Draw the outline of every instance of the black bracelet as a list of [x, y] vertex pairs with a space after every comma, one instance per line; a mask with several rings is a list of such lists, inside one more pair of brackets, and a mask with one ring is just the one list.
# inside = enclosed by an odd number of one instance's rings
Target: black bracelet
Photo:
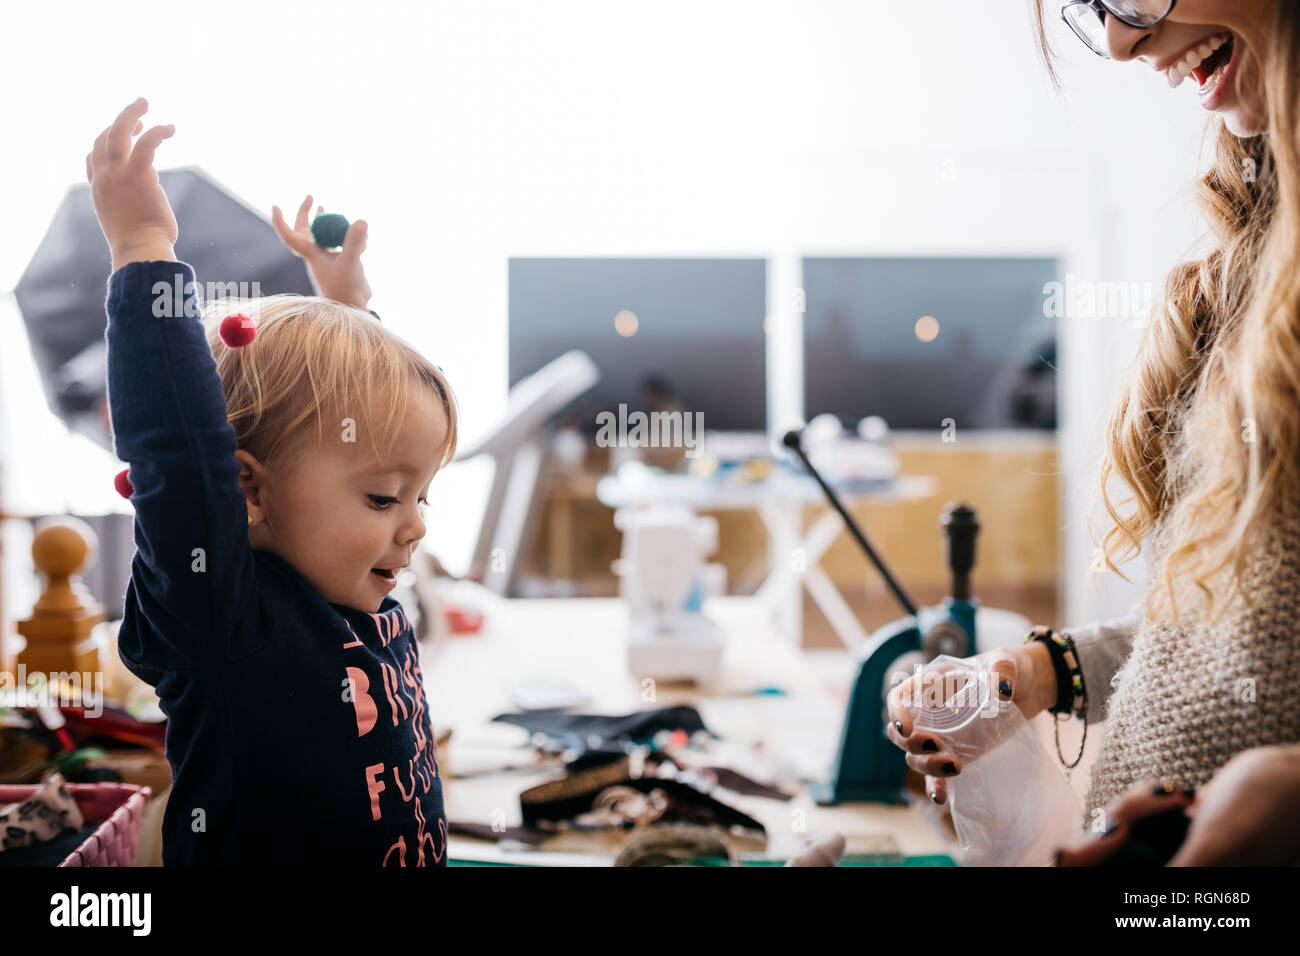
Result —
[[[1040, 640], [1048, 646], [1058, 683], [1058, 698], [1056, 704], [1048, 710], [1054, 715], [1054, 735], [1058, 756], [1069, 777], [1069, 772], [1081, 762], [1086, 744], [1087, 728], [1087, 701], [1081, 666], [1073, 640], [1068, 634], [1057, 634], [1050, 628], [1039, 626], [1032, 629], [1026, 637], [1027, 641]], [[1073, 714], [1083, 720], [1083, 732], [1078, 753], [1073, 761], [1067, 763], [1061, 751], [1059, 738], [1060, 716]]]
[[1086, 720], [1087, 699], [1081, 664], [1074, 641], [1068, 633], [1063, 632], [1054, 636], [1055, 641], [1064, 643], [1064, 659], [1070, 670], [1070, 680], [1074, 714], [1082, 720]]
[[1082, 677], [1072, 643], [1067, 636], [1057, 634], [1049, 627], [1039, 626], [1032, 629], [1027, 636], [1026, 641], [1042, 641], [1048, 648], [1057, 682], [1057, 699], [1048, 711], [1054, 714], [1065, 714], [1078, 713], [1082, 707]]

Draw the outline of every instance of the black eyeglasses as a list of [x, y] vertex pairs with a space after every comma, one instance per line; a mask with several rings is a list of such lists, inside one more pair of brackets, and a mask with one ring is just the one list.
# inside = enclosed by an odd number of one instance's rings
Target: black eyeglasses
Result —
[[1064, 5], [1061, 10], [1062, 17], [1081, 40], [1099, 56], [1110, 58], [1105, 19], [1108, 14], [1123, 23], [1137, 29], [1147, 29], [1160, 23], [1170, 15], [1176, 4], [1176, 0], [1077, 0]]

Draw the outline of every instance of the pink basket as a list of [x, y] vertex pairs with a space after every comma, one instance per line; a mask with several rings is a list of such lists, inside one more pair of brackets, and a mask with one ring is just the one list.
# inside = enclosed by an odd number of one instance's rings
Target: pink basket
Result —
[[[57, 865], [61, 867], [135, 866], [142, 815], [152, 792], [150, 787], [116, 783], [100, 783], [88, 784], [68, 783], [67, 788], [89, 825], [97, 825], [80, 846]], [[36, 785], [0, 786], [0, 806], [25, 800], [40, 788]]]

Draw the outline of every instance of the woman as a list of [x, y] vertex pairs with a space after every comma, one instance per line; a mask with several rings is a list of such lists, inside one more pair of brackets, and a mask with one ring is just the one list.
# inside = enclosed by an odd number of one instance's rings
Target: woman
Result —
[[[1112, 521], [1092, 573], [1132, 559], [1149, 538], [1151, 573], [1145, 599], [1125, 618], [1053, 634], [1038, 628], [1025, 644], [980, 656], [999, 691], [1029, 716], [1047, 709], [1106, 724], [1082, 823], [1102, 835], [1063, 851], [1063, 864], [1097, 864], [1126, 842], [1134, 820], [1173, 806], [1183, 806], [1192, 821], [1174, 865], [1300, 863], [1300, 708], [1290, 702], [1300, 685], [1300, 555], [1300, 135], [1300, 5], [1288, 0], [1087, 0], [1065, 4], [1060, 13], [1093, 52], [1119, 61], [1140, 60], [1165, 75], [1175, 89], [1193, 82], [1217, 132], [1217, 162], [1200, 183], [1199, 197], [1214, 234], [1213, 252], [1172, 270], [1121, 400], [1110, 416], [1099, 491]], [[946, 801], [944, 777], [961, 773], [960, 762], [935, 739], [915, 733], [901, 700], [914, 688], [907, 680], [890, 694], [888, 734], [923, 775], [934, 803]], [[1035, 0], [1039, 39], [1050, 72], [1053, 61], [1043, 26], [1049, 0]], [[1126, 483], [1130, 495], [1117, 503], [1109, 492], [1111, 477]]]

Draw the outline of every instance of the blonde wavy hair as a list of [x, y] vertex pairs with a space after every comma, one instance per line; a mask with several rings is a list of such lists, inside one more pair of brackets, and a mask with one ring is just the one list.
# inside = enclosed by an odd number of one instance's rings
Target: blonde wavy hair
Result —
[[[1152, 533], [1152, 563], [1144, 610], [1151, 620], [1168, 613], [1177, 621], [1180, 605], [1204, 608], [1208, 621], [1221, 619], [1237, 594], [1252, 604], [1244, 580], [1253, 558], [1278, 546], [1272, 533], [1295, 505], [1300, 476], [1300, 113], [1300, 5], [1281, 2], [1267, 49], [1261, 51], [1268, 132], [1251, 138], [1237, 138], [1218, 117], [1209, 122], [1217, 134], [1215, 162], [1198, 184], [1197, 200], [1211, 227], [1214, 248], [1206, 257], [1180, 264], [1169, 273], [1120, 399], [1108, 418], [1100, 482], [1093, 495], [1102, 499], [1111, 522], [1090, 572], [1093, 580], [1106, 568], [1129, 580], [1116, 566], [1141, 554], [1143, 537]], [[1057, 79], [1043, 21], [1045, 0], [1033, 0], [1039, 46], [1055, 84]], [[1120, 479], [1132, 494], [1116, 503], [1108, 488], [1112, 478]]]
[[[454, 457], [457, 440], [458, 405], [442, 370], [366, 311], [325, 298], [294, 295], [277, 295], [253, 299], [216, 299], [203, 304], [203, 323], [227, 402], [227, 419], [235, 430], [237, 446], [265, 463], [278, 456], [290, 458], [307, 443], [314, 425], [318, 445], [327, 430], [334, 432], [351, 418], [379, 456], [387, 456], [408, 406], [411, 387], [429, 386], [440, 401], [448, 419], [447, 435], [440, 450], [440, 468]], [[255, 317], [257, 334], [249, 346], [229, 348], [219, 335], [220, 320], [235, 312]]]

